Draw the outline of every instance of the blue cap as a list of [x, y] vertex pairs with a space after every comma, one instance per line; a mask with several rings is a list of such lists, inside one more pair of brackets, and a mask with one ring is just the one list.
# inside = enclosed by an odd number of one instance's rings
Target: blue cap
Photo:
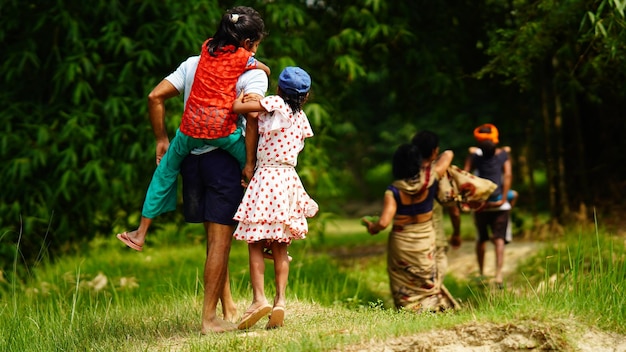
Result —
[[298, 67], [286, 67], [281, 73], [278, 81], [278, 85], [282, 91], [289, 95], [300, 94], [307, 93], [310, 89], [311, 83], [311, 79], [308, 73], [302, 69]]

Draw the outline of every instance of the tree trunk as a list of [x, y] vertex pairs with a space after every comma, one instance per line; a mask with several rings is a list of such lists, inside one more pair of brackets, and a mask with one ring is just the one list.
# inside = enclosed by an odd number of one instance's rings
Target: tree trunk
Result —
[[[556, 148], [556, 157], [557, 161], [555, 178], [558, 196], [557, 203], [559, 214], [558, 219], [561, 224], [568, 222], [570, 219], [571, 215], [568, 192], [565, 177], [566, 171], [564, 159], [565, 151], [563, 140], [563, 113], [561, 96], [558, 89], [554, 86], [554, 130], [553, 135]], [[554, 72], [559, 72], [559, 60], [554, 56], [552, 61]]]
[[[521, 118], [525, 118], [527, 122], [523, 126], [525, 137], [525, 142], [520, 149], [520, 153], [516, 153], [517, 166], [513, 169], [514, 175], [519, 175], [521, 184], [528, 186], [524, 195], [524, 203], [530, 211], [532, 218], [534, 229], [539, 225], [536, 188], [534, 176], [535, 166], [535, 150], [533, 141], [533, 137], [536, 126], [536, 120], [534, 117], [534, 110], [529, 109], [529, 106], [525, 104], [520, 104], [518, 108]], [[511, 187], [515, 190], [515, 185]]]
[[577, 161], [575, 167], [577, 183], [573, 186], [580, 192], [577, 207], [579, 210], [577, 216], [579, 221], [585, 223], [589, 221], [589, 218], [586, 210], [587, 208], [587, 202], [590, 202], [590, 191], [589, 187], [585, 154], [585, 142], [583, 136], [582, 126], [579, 108], [575, 94], [571, 98], [572, 103], [573, 129], [571, 132], [574, 136], [575, 145], [577, 146], [576, 151], [576, 159]]
[[551, 123], [548, 92], [548, 88], [545, 80], [542, 79], [541, 90], [541, 109], [544, 126], [546, 161], [546, 174], [548, 190], [550, 212], [552, 220], [558, 218], [556, 195], [556, 189], [554, 180], [555, 168], [551, 139]]

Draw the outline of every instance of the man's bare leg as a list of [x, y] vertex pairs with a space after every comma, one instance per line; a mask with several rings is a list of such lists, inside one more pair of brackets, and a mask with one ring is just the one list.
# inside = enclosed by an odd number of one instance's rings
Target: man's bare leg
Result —
[[505, 243], [504, 239], [500, 238], [495, 238], [494, 241], [495, 249], [496, 265], [495, 280], [496, 284], [502, 285], [503, 280], [502, 270], [503, 266], [504, 258]]
[[484, 270], [483, 272], [484, 266], [484, 261], [486, 245], [486, 242], [482, 242], [478, 241], [476, 243], [476, 250], [477, 260], [479, 268], [479, 272], [480, 276], [484, 276]]
[[220, 299], [222, 308], [223, 315], [225, 320], [234, 323], [237, 317], [237, 307], [233, 300], [232, 296], [231, 291], [229, 276], [229, 271], [227, 270], [224, 286]]
[[226, 302], [232, 301], [232, 297], [221, 297], [230, 294], [230, 289], [225, 292], [225, 282], [227, 275], [228, 261], [234, 227], [232, 226], [213, 223], [205, 223], [205, 227], [207, 235], [207, 254], [204, 273], [204, 297], [202, 317], [202, 333], [219, 332], [231, 331], [236, 329], [235, 325], [222, 319], [217, 317], [216, 312], [217, 304], [220, 297]]

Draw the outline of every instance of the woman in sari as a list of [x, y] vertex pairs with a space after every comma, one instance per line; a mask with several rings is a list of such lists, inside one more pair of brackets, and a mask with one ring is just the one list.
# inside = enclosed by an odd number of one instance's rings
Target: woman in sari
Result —
[[370, 234], [375, 235], [392, 224], [392, 228], [388, 242], [388, 270], [391, 291], [396, 308], [401, 308], [417, 311], [439, 311], [454, 306], [442, 290], [438, 277], [435, 255], [435, 233], [432, 220], [434, 200], [437, 193], [438, 179], [445, 173], [453, 158], [453, 152], [448, 150], [439, 155], [438, 140], [434, 137], [431, 156], [423, 159], [417, 146], [412, 144], [403, 144], [393, 153], [392, 172], [395, 181], [385, 190], [383, 208], [380, 218], [375, 223], [366, 218], [362, 219]]

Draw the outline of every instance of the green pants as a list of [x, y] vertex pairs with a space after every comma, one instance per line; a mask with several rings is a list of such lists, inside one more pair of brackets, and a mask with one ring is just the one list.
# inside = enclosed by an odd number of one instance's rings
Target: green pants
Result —
[[151, 219], [166, 212], [175, 210], [177, 201], [177, 180], [180, 170], [182, 162], [193, 149], [202, 147], [208, 144], [225, 150], [235, 157], [238, 161], [242, 170], [246, 162], [245, 143], [241, 128], [237, 128], [231, 135], [222, 138], [209, 140], [192, 138], [177, 130], [175, 137], [171, 141], [169, 147], [156, 169], [147, 191], [146, 198], [143, 205], [142, 216]]

